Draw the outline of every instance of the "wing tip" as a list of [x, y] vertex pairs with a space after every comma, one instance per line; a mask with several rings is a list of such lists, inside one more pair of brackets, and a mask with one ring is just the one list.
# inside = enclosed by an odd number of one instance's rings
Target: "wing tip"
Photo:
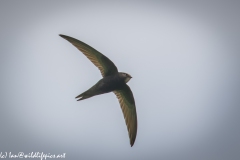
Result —
[[63, 38], [68, 37], [66, 35], [60, 34], [58, 35]]
[[135, 140], [132, 140], [130, 141], [130, 145], [132, 148], [135, 142]]

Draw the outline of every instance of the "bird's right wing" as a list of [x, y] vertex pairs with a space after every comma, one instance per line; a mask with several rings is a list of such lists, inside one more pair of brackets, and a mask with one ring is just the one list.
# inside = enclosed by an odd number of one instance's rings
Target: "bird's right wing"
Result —
[[118, 73], [118, 69], [117, 68], [112, 61], [102, 54], [90, 46], [74, 38], [65, 35], [61, 35], [60, 33], [60, 36], [68, 41], [84, 54], [100, 71], [103, 77], [104, 77]]
[[135, 104], [134, 98], [131, 90], [129, 86], [127, 84], [122, 90], [118, 90], [114, 91], [114, 92], [118, 99], [123, 113], [124, 115], [125, 120], [127, 127], [129, 135], [130, 143], [130, 144], [132, 147], [134, 143], [136, 138], [137, 132], [137, 116]]

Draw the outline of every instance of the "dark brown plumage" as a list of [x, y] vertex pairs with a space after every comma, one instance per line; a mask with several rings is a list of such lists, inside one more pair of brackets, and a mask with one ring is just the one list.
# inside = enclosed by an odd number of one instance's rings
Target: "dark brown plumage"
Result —
[[133, 146], [136, 138], [137, 132], [137, 116], [134, 98], [132, 92], [130, 88], [126, 83], [132, 78], [129, 74], [121, 72], [120, 71], [119, 73], [117, 68], [112, 61], [102, 54], [90, 46], [74, 38], [64, 35], [60, 35], [60, 36], [68, 41], [72, 44], [86, 56], [100, 71], [103, 77], [103, 78], [96, 83], [96, 84], [86, 91], [76, 97], [78, 101], [92, 97], [98, 95], [111, 92], [114, 92], [118, 99], [124, 116], [128, 131], [130, 140], [130, 145]]

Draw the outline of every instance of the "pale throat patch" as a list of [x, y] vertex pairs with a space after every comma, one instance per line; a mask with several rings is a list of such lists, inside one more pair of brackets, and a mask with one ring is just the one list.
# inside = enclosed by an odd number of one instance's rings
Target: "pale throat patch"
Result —
[[126, 83], [132, 78], [128, 77], [126, 78], [125, 79], [125, 83]]

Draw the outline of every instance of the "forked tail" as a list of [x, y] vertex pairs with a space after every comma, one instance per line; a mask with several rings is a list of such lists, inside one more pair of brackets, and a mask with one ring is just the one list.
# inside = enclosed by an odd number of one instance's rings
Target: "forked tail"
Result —
[[77, 101], [83, 100], [89, 98], [93, 96], [89, 94], [87, 90], [86, 92], [85, 92], [81, 94], [74, 98], [79, 99]]

